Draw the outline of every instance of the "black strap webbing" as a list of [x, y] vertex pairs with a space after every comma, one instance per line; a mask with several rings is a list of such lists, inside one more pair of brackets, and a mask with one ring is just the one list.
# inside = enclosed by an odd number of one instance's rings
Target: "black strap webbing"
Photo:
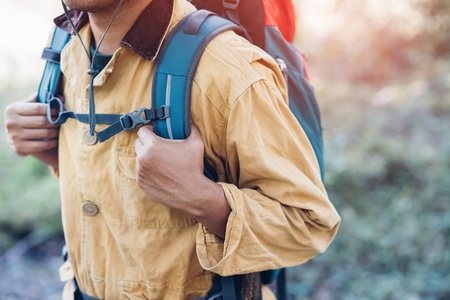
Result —
[[54, 50], [50, 48], [44, 48], [41, 58], [45, 60], [49, 61], [53, 63], [59, 64], [60, 62], [61, 51]]
[[277, 299], [280, 300], [285, 300], [286, 298], [286, 269], [284, 268], [282, 269], [281, 269], [279, 274], [277, 278]]
[[228, 277], [223, 277], [219, 278], [221, 279], [222, 288], [223, 300], [236, 300], [236, 292], [234, 278], [233, 276], [226, 276]]
[[203, 22], [211, 15], [213, 15], [213, 13], [209, 11], [205, 10], [200, 10], [187, 20], [186, 25], [184, 31], [185, 34], [196, 35], [197, 35]]

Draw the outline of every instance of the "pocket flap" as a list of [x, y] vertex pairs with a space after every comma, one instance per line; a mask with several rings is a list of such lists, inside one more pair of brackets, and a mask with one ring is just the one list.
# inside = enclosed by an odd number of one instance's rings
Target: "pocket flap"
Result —
[[[155, 298], [151, 298], [149, 297], [147, 285], [142, 282], [121, 281], [119, 287], [122, 295], [122, 299], [139, 299], [145, 300], [152, 299], [157, 299]], [[124, 298], [123, 297], [124, 295], [126, 297]]]
[[115, 161], [117, 165], [123, 174], [127, 177], [133, 180], [136, 180], [136, 153], [134, 148], [117, 146], [115, 149], [114, 156]]

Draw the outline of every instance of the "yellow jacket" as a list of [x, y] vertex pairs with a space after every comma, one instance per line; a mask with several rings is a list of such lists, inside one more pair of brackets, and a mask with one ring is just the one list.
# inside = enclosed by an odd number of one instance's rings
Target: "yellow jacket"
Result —
[[[70, 119], [61, 126], [59, 141], [59, 176], [61, 188], [63, 225], [72, 268], [81, 290], [91, 296], [103, 299], [190, 299], [205, 296], [212, 284], [214, 274], [227, 275], [247, 273], [301, 264], [326, 249], [336, 234], [340, 218], [328, 198], [321, 180], [315, 154], [304, 132], [288, 108], [286, 87], [277, 65], [267, 54], [232, 32], [226, 32], [214, 39], [207, 47], [198, 66], [192, 89], [191, 121], [199, 128], [205, 145], [205, 156], [215, 168], [232, 212], [228, 220], [225, 240], [216, 237], [190, 216], [152, 201], [136, 184], [135, 142], [138, 130], [122, 132], [103, 143], [87, 144], [84, 137], [89, 125]], [[97, 113], [123, 114], [151, 105], [151, 85], [155, 58], [166, 35], [183, 16], [195, 9], [185, 0], [154, 0], [135, 23], [108, 64], [94, 80]], [[82, 113], [88, 113], [88, 60], [78, 39], [74, 37], [63, 50], [61, 61], [66, 109]], [[91, 33], [86, 14], [71, 12], [85, 45], [91, 44]], [[64, 18], [56, 18], [57, 27], [68, 28]], [[102, 130], [108, 126], [97, 124], [97, 131]]]

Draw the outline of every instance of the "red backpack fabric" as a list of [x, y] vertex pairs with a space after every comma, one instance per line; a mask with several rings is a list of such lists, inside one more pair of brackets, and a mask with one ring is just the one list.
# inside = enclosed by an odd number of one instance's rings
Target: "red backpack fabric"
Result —
[[291, 0], [260, 0], [263, 6], [264, 12], [264, 26], [274, 26], [278, 28], [286, 41], [292, 43], [293, 41], [296, 27], [295, 12], [295, 8]]

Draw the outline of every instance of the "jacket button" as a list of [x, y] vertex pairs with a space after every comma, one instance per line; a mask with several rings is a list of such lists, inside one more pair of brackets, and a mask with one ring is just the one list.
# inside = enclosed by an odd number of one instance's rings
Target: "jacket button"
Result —
[[96, 132], [94, 132], [94, 135], [90, 135], [90, 130], [88, 129], [83, 133], [84, 141], [89, 145], [93, 145], [97, 143], [97, 141], [98, 141]]
[[95, 216], [99, 212], [99, 208], [93, 203], [89, 201], [85, 202], [82, 205], [83, 212], [87, 215], [91, 216]]

